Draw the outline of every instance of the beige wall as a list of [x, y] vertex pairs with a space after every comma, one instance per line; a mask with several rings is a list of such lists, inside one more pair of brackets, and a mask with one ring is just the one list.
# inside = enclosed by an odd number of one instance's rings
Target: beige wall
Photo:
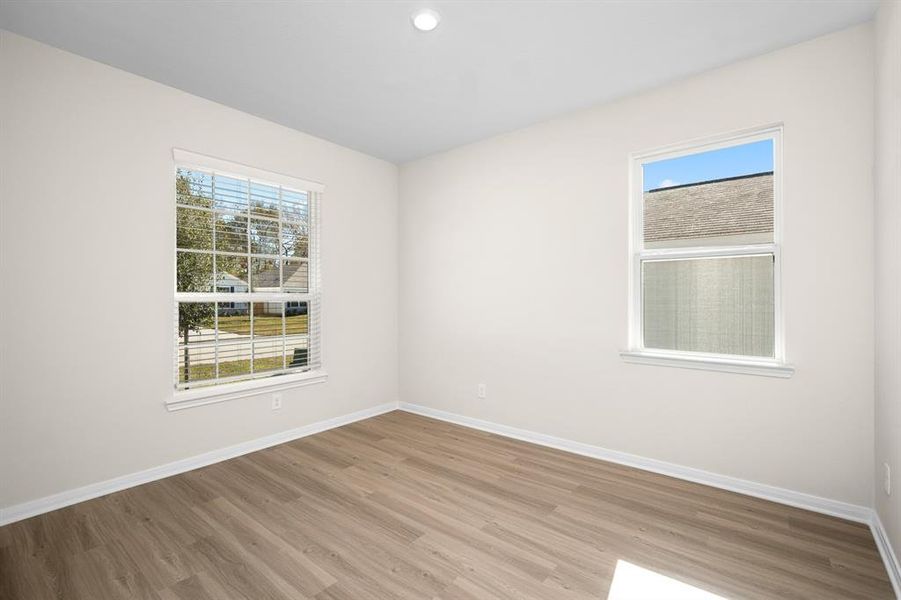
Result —
[[[0, 37], [0, 217], [2, 366], [0, 373], [0, 508], [9, 506], [397, 399], [397, 168], [393, 165], [126, 73], [5, 32]], [[267, 395], [170, 413], [162, 405], [171, 394], [173, 354], [174, 207], [172, 150], [173, 146], [326, 183], [322, 212], [324, 363], [331, 377], [326, 384], [285, 391], [282, 411], [271, 412]]]
[[[880, 7], [876, 21], [876, 186], [876, 386], [875, 505], [897, 555], [901, 558], [901, 289], [898, 284], [901, 280], [901, 4], [885, 0]], [[883, 492], [883, 463], [889, 463], [893, 470], [893, 491], [890, 497]]]
[[[873, 63], [871, 26], [865, 25], [717, 70], [652, 91], [401, 166], [400, 285], [401, 400], [722, 474], [862, 505], [872, 504], [873, 462]], [[798, 369], [789, 380], [626, 364], [617, 355], [627, 344], [628, 252], [628, 156], [630, 152], [775, 122], [784, 122], [784, 290], [787, 357]], [[475, 397], [479, 382], [487, 383], [487, 399]]]

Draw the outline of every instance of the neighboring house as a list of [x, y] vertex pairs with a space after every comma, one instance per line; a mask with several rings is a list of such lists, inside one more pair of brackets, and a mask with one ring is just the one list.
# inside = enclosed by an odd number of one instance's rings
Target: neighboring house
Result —
[[[280, 274], [278, 269], [272, 266], [263, 269], [257, 273], [252, 274], [254, 285], [252, 291], [266, 293], [277, 293], [283, 290], [304, 292], [308, 291], [308, 264], [306, 259], [290, 259], [285, 261], [282, 267], [284, 282], [284, 287], [280, 286]], [[226, 272], [221, 272], [218, 277], [217, 292], [246, 292], [250, 289], [247, 282]], [[254, 304], [254, 315], [281, 315], [281, 308], [280, 303], [270, 303], [264, 302]], [[248, 310], [248, 302], [219, 302], [220, 314], [227, 316], [233, 311]], [[285, 311], [287, 315], [306, 314], [308, 309], [305, 302], [291, 301], [286, 303]]]
[[[245, 293], [250, 289], [247, 282], [227, 272], [220, 272], [218, 275], [218, 280], [216, 284], [216, 291], [222, 293]], [[248, 303], [244, 302], [218, 302], [220, 316], [228, 316], [248, 309]]]
[[772, 171], [750, 175], [650, 190], [644, 194], [644, 233], [645, 245], [649, 248], [660, 247], [764, 243], [772, 241], [773, 223], [773, 176]]
[[[643, 339], [646, 347], [679, 350], [700, 350], [733, 355], [772, 356], [774, 351], [773, 258], [765, 253], [761, 256], [671, 260], [646, 262], [642, 273], [643, 323]], [[773, 174], [768, 172], [745, 176], [652, 190], [644, 193], [644, 239], [647, 248], [704, 246], [767, 243], [773, 241]]]

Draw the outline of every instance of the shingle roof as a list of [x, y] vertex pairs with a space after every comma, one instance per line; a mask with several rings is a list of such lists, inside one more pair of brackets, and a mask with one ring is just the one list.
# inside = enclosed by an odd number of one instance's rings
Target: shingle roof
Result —
[[[286, 261], [283, 266], [283, 274], [285, 287], [295, 287], [297, 286], [306, 287], [308, 270], [307, 263], [295, 260], [293, 261]], [[254, 283], [254, 288], [278, 288], [280, 285], [278, 268], [267, 268], [253, 275]]]
[[651, 190], [644, 193], [644, 238], [646, 242], [703, 238], [755, 233], [773, 232], [773, 172], [756, 174]]

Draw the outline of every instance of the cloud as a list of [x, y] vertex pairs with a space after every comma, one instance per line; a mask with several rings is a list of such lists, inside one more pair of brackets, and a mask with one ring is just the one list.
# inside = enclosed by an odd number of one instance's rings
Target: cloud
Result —
[[676, 186], [680, 185], [680, 183], [676, 181], [667, 178], [660, 182], [659, 186], [658, 184], [658, 189], [660, 188], [664, 188]]

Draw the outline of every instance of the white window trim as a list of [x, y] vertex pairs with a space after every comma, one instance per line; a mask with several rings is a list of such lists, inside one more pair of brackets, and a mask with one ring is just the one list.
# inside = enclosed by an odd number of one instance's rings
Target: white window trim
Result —
[[322, 369], [293, 374], [280, 375], [191, 389], [175, 391], [172, 398], [165, 403], [168, 411], [174, 411], [241, 398], [327, 382], [328, 374]]
[[795, 373], [792, 366], [772, 361], [745, 360], [740, 357], [728, 357], [721, 355], [699, 354], [695, 355], [685, 352], [677, 354], [665, 352], [643, 351], [624, 351], [619, 353], [625, 363], [703, 370], [783, 378], [789, 378]]
[[[630, 155], [629, 292], [629, 327], [628, 350], [619, 353], [627, 363], [696, 369], [786, 378], [792, 376], [794, 368], [786, 363], [785, 356], [782, 287], [782, 145], [783, 124], [772, 125], [703, 138]], [[774, 259], [774, 358], [752, 357], [644, 348], [642, 336], [641, 264], [643, 260], [765, 255], [772, 254]], [[643, 164], [757, 141], [773, 139], [774, 227], [772, 243], [737, 246], [702, 247], [686, 247], [659, 249], [644, 249], [643, 241]]]
[[175, 164], [181, 167], [206, 171], [214, 171], [218, 174], [241, 179], [249, 178], [262, 183], [275, 184], [295, 189], [319, 193], [324, 192], [325, 186], [321, 183], [254, 167], [177, 148], [173, 148], [173, 157]]
[[[194, 407], [327, 382], [329, 374], [321, 368], [297, 373], [280, 373], [263, 375], [259, 377], [226, 383], [214, 384], [188, 389], [173, 389], [170, 397], [163, 403], [170, 412]], [[173, 148], [174, 167], [211, 171], [216, 173], [241, 179], [252, 179], [261, 183], [268, 183], [319, 194], [326, 189], [323, 184], [180, 149]], [[322, 291], [310, 289], [307, 293], [258, 294], [249, 291], [228, 302], [248, 302], [265, 300], [276, 300], [308, 302], [308, 310], [312, 311], [314, 296]], [[195, 301], [217, 301], [222, 299], [222, 292], [205, 293], [182, 293], [183, 296], [189, 296]], [[175, 280], [173, 273], [173, 298], [178, 298]], [[311, 275], [310, 285], [315, 284]], [[318, 222], [310, 225], [318, 228]], [[322, 343], [320, 330], [320, 353]]]

